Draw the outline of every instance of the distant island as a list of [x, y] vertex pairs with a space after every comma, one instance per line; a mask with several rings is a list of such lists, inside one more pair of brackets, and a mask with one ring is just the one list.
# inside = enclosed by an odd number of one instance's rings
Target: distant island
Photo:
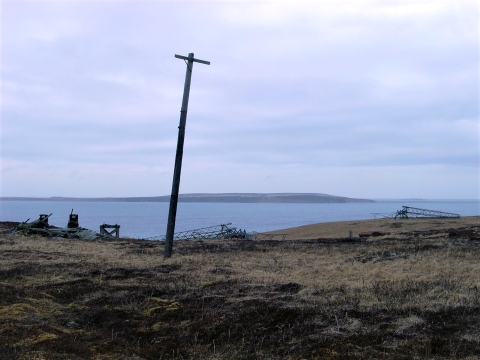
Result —
[[[222, 193], [218, 194], [200, 193], [194, 193], [190, 194], [179, 194], [179, 202], [216, 203], [373, 203], [373, 200], [352, 198], [336, 196], [318, 193]], [[147, 197], [127, 197], [85, 198], [59, 197], [40, 198], [24, 197], [0, 197], [0, 201], [77, 201], [100, 202], [170, 202], [170, 195]]]

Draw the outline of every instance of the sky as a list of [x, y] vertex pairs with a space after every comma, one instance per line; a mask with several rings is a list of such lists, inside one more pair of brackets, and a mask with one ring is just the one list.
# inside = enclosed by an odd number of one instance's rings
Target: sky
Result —
[[210, 61], [210, 66], [194, 63], [187, 122], [180, 193], [267, 192], [301, 192], [370, 198], [480, 199], [479, 48], [479, 6], [477, 0], [285, 1], [67, 1], [44, 1], [0, 0], [1, 37], [1, 161], [0, 196], [64, 197], [117, 197], [170, 195], [186, 66], [175, 54], [187, 56], [192, 51], [198, 59]]

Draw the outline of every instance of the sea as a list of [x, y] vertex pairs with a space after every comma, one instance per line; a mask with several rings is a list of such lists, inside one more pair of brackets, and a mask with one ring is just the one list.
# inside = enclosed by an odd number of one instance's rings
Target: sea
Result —
[[[371, 203], [205, 203], [178, 202], [176, 232], [203, 228], [223, 224], [250, 232], [266, 232], [317, 223], [379, 218], [393, 215], [404, 206], [455, 213], [464, 216], [480, 216], [480, 200], [416, 200], [378, 199]], [[80, 227], [98, 231], [101, 224], [120, 225], [120, 236], [141, 239], [153, 238], [165, 235], [169, 206], [168, 202], [110, 202], [66, 201], [10, 201], [2, 200], [0, 204], [0, 221], [13, 221], [20, 222], [37, 219], [40, 214], [52, 214], [48, 224], [60, 227], [66, 226], [71, 212], [79, 215]]]

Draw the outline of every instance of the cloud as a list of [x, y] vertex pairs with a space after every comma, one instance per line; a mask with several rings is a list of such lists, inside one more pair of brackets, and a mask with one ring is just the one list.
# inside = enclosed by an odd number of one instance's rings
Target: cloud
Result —
[[[186, 137], [182, 192], [251, 191], [310, 191], [362, 197], [390, 193], [389, 197], [427, 197], [420, 192], [427, 191], [434, 197], [478, 197], [479, 130], [478, 123], [479, 90], [478, 5], [473, 1], [421, 1], [255, 2], [85, 1], [43, 2], [3, 1], [2, 6], [2, 127], [2, 195], [17, 195], [126, 196], [145, 196], [169, 193], [186, 65], [173, 56], [194, 51], [197, 58], [211, 61], [211, 66], [194, 64]], [[391, 179], [404, 171], [424, 174], [406, 188]], [[452, 171], [463, 178], [464, 187], [447, 186], [436, 181], [438, 175], [450, 180]], [[52, 186], [36, 180], [51, 177], [53, 170], [65, 184]], [[347, 179], [360, 172], [371, 179], [363, 184]], [[326, 169], [337, 174], [332, 180], [318, 181]], [[140, 177], [156, 179], [165, 172], [160, 181], [139, 181]], [[16, 181], [27, 173], [31, 180]], [[95, 183], [105, 194], [91, 188]]]

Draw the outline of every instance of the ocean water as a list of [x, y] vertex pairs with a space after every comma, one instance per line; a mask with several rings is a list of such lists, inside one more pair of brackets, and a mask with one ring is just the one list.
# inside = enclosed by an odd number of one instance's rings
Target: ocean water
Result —
[[[377, 200], [375, 203], [315, 204], [267, 203], [178, 203], [176, 231], [182, 231], [229, 223], [234, 227], [250, 231], [265, 232], [316, 223], [338, 221], [371, 219], [379, 213], [386, 214], [393, 213], [405, 206], [456, 213], [465, 216], [480, 216], [480, 200]], [[0, 201], [0, 221], [21, 221], [37, 219], [39, 214], [52, 214], [48, 223], [57, 226], [66, 226], [71, 209], [78, 215], [80, 226], [98, 231], [101, 224], [120, 224], [120, 236], [136, 238], [145, 238], [165, 235], [169, 203], [139, 202], [98, 202], [44, 201]]]

